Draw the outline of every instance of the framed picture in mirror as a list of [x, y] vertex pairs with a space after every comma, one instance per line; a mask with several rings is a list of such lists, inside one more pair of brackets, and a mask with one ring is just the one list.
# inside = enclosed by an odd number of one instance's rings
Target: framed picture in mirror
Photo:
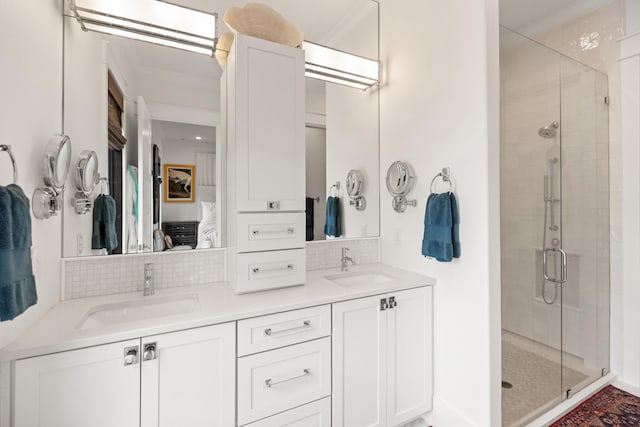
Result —
[[164, 167], [164, 202], [194, 202], [195, 200], [194, 182], [195, 178], [195, 165], [165, 164]]

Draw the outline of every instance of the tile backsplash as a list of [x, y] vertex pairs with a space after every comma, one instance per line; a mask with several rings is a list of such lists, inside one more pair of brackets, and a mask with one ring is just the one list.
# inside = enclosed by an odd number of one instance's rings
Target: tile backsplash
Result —
[[112, 256], [63, 259], [64, 292], [63, 299], [71, 299], [130, 292], [142, 291], [144, 287], [144, 264], [149, 263], [154, 263], [154, 284], [156, 289], [197, 285], [221, 281], [225, 281], [225, 269], [226, 249], [214, 249], [174, 253], [139, 254], [124, 256]]
[[363, 239], [332, 239], [321, 241], [308, 242], [306, 246], [306, 257], [307, 271], [335, 268], [340, 267], [341, 253], [341, 248], [346, 247], [350, 249], [351, 257], [355, 260], [357, 264], [366, 264], [379, 262], [379, 238], [365, 238]]
[[[142, 292], [144, 285], [144, 264], [154, 263], [154, 284], [156, 289], [197, 285], [225, 281], [226, 249], [213, 249], [172, 253], [158, 253], [117, 256], [74, 258], [63, 259], [63, 300], [131, 292]], [[379, 262], [379, 238], [366, 238], [364, 239], [345, 239], [308, 242], [306, 246], [307, 271], [340, 267], [341, 248], [348, 247], [357, 264], [365, 264]]]

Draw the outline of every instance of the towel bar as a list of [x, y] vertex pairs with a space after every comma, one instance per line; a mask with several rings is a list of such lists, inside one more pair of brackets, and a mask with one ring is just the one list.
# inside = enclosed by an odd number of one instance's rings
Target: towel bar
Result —
[[17, 185], [18, 178], [18, 174], [17, 165], [15, 159], [15, 158], [11, 150], [11, 146], [9, 145], [0, 145], [0, 152], [3, 151], [7, 152], [11, 160], [13, 169], [13, 183]]

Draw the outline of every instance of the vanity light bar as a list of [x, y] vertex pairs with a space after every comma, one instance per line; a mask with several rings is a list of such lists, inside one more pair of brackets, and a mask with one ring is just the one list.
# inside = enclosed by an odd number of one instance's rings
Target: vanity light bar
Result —
[[216, 36], [217, 14], [212, 14], [199, 11], [156, 0], [126, 0], [122, 1], [104, 0], [70, 0], [70, 8], [83, 30], [100, 32], [186, 50], [198, 53], [212, 55], [217, 41]]
[[305, 76], [335, 83], [346, 85], [364, 90], [371, 87], [379, 82], [379, 65], [378, 61], [351, 54], [310, 42], [304, 40], [303, 47], [305, 54]]

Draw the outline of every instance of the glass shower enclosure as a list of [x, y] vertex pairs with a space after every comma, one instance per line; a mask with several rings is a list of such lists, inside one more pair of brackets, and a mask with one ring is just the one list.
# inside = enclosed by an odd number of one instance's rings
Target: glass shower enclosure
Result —
[[607, 372], [609, 368], [609, 185], [608, 80], [606, 75], [503, 27], [501, 33], [501, 246], [503, 355], [503, 426], [522, 425], [566, 399]]

